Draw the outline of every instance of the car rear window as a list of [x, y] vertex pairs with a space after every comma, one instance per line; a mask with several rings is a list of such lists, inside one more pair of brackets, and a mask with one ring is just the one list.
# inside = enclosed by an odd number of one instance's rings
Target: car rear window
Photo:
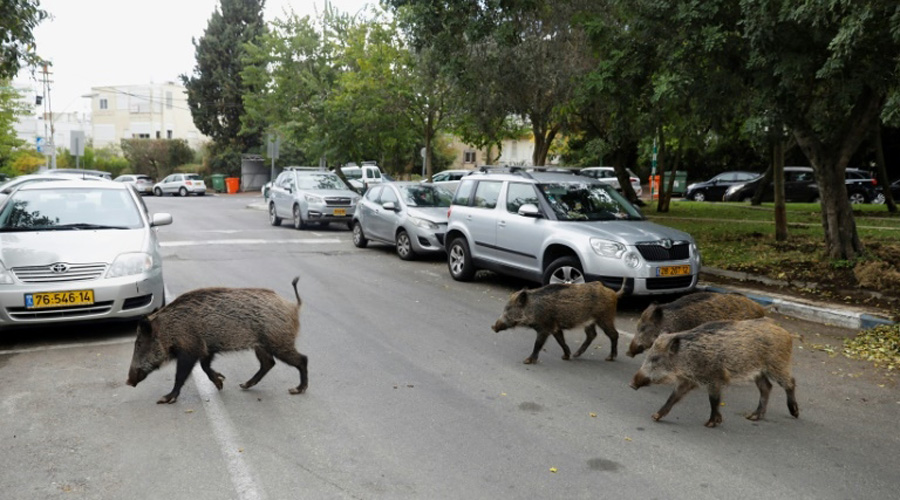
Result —
[[198, 181], [203, 180], [201, 176], [197, 174], [187, 174], [189, 175], [185, 175], [185, 179], [188, 180], [194, 181]]

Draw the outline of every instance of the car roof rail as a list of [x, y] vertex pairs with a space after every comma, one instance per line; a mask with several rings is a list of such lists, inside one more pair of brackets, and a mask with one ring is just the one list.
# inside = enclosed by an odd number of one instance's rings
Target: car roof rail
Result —
[[533, 179], [533, 176], [524, 169], [526, 168], [521, 166], [495, 165], [480, 165], [473, 171], [485, 174], [503, 174], [518, 175], [526, 178]]
[[282, 170], [299, 171], [325, 171], [325, 169], [321, 167], [299, 166], [287, 166]]

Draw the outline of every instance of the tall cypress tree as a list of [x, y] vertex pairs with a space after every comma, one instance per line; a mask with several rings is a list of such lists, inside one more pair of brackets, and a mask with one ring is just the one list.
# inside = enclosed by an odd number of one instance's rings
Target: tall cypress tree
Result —
[[261, 145], [261, 131], [257, 128], [242, 128], [242, 118], [245, 113], [242, 96], [246, 90], [242, 81], [244, 44], [252, 41], [264, 33], [266, 29], [263, 17], [264, 0], [220, 0], [220, 7], [213, 12], [203, 36], [198, 40], [194, 40], [196, 64], [192, 76], [180, 75], [187, 90], [188, 104], [191, 110], [194, 122], [198, 129], [213, 140], [213, 154], [221, 159], [228, 158], [225, 165], [214, 165], [214, 169], [232, 171], [239, 168], [239, 154]]

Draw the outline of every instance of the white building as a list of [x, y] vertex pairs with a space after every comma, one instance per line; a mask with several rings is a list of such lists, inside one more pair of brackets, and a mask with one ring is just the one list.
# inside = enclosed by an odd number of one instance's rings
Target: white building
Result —
[[92, 87], [89, 95], [85, 96], [92, 100], [93, 145], [98, 148], [111, 144], [119, 145], [122, 139], [141, 138], [166, 139], [185, 139], [191, 147], [195, 149], [208, 140], [194, 125], [188, 104], [186, 90], [182, 85], [172, 82], [158, 84], [109, 86]]
[[45, 153], [50, 153], [49, 144], [54, 144], [57, 150], [70, 148], [72, 132], [83, 132], [88, 140], [91, 136], [91, 125], [90, 116], [85, 113], [73, 112], [52, 113], [42, 103], [38, 105], [38, 97], [44, 98], [40, 93], [27, 84], [15, 83], [14, 87], [20, 92], [22, 105], [32, 111], [28, 114], [18, 118], [14, 127], [18, 138], [26, 142], [30, 147], [38, 149]]

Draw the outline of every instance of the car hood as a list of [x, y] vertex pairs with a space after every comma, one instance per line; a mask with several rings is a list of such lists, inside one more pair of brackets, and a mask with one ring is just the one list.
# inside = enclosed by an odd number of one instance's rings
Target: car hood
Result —
[[318, 196], [325, 198], [330, 197], [341, 197], [358, 198], [361, 196], [354, 191], [348, 190], [326, 189], [319, 189], [315, 190], [311, 189], [309, 190], [297, 190], [298, 194], [310, 194]]
[[408, 214], [413, 217], [421, 218], [436, 223], [448, 223], [448, 207], [408, 207]]
[[646, 221], [599, 221], [595, 222], [561, 222], [567, 225], [570, 230], [581, 233], [588, 237], [593, 237], [616, 241], [629, 246], [639, 242], [649, 242], [667, 239], [674, 241], [695, 241], [688, 233], [652, 222]]
[[129, 230], [53, 231], [0, 233], [0, 261], [8, 268], [48, 265], [58, 262], [77, 263], [110, 263], [122, 252], [152, 251], [150, 238], [145, 229]]

